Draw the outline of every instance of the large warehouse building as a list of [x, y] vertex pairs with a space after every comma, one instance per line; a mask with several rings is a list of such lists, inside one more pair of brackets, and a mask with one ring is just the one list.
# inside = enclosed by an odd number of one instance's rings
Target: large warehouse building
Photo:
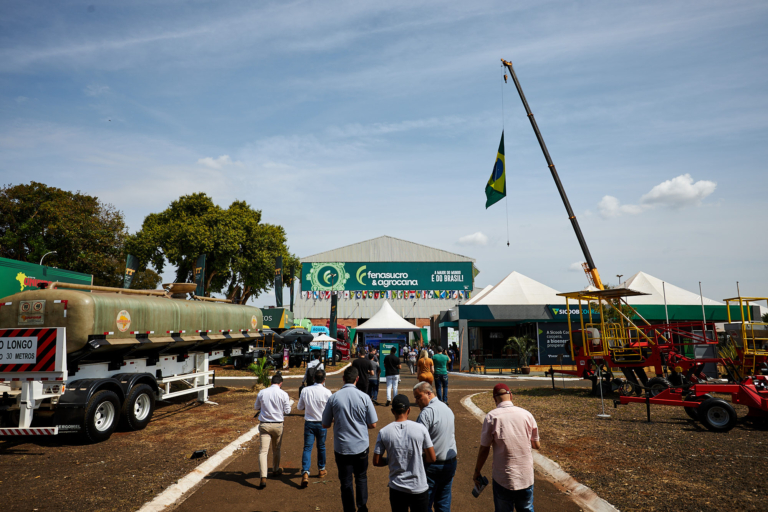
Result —
[[386, 236], [377, 238], [306, 257], [301, 259], [301, 285], [294, 309], [294, 318], [309, 318], [314, 325], [325, 325], [330, 315], [332, 292], [338, 295], [338, 323], [354, 328], [371, 318], [381, 307], [384, 301], [388, 301], [394, 310], [404, 318], [420, 327], [430, 327], [430, 317], [467, 301], [473, 289], [474, 278], [479, 272], [474, 265], [474, 259], [446, 251]]

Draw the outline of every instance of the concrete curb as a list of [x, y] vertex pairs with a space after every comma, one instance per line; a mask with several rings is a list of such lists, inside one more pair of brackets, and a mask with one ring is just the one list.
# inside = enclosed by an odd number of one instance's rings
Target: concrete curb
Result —
[[155, 512], [162, 511], [172, 506], [187, 492], [195, 486], [232, 456], [234, 452], [257, 435], [259, 426], [258, 424], [250, 430], [222, 449], [188, 474], [180, 479], [177, 483], [169, 487], [151, 501], [146, 503], [140, 508], [138, 512]]
[[[235, 376], [224, 376], [218, 377], [217, 375], [216, 379], [217, 381], [222, 380], [256, 380], [259, 378], [255, 377], [245, 376], [241, 377]], [[284, 375], [283, 379], [304, 379], [304, 374], [300, 375]], [[344, 371], [348, 365], [340, 369], [335, 371], [326, 373], [326, 376], [331, 375], [336, 375]]]
[[[505, 375], [501, 374], [497, 375], [477, 374], [471, 374], [459, 372], [449, 372], [450, 377], [451, 376], [486, 379], [502, 380], [541, 380], [550, 381], [552, 377], [547, 377], [532, 375], [534, 376], [512, 375]], [[579, 378], [568, 377], [564, 380], [571, 381], [579, 381]], [[556, 382], [561, 380], [561, 378], [557, 377]]]
[[[563, 487], [570, 492], [569, 496], [573, 502], [582, 507], [585, 512], [619, 512], [619, 510], [602, 498], [597, 495], [593, 490], [577, 481], [560, 467], [557, 463], [537, 451], [533, 451], [534, 466], [546, 479]], [[472, 398], [480, 393], [464, 396], [460, 403], [481, 422], [485, 419], [485, 413], [473, 403]]]

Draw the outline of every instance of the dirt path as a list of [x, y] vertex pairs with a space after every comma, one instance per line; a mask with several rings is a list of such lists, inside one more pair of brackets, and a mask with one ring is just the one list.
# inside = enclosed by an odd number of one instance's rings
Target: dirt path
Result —
[[[316, 477], [315, 457], [308, 489], [300, 489], [301, 456], [303, 444], [303, 412], [295, 411], [286, 419], [281, 462], [286, 474], [280, 479], [269, 479], [265, 490], [258, 489], [258, 441], [251, 442], [247, 450], [219, 471], [210, 475], [205, 483], [176, 510], [183, 511], [211, 510], [242, 511], [331, 511], [342, 510], [337, 472], [333, 457], [333, 429], [329, 431], [326, 445], [328, 450], [327, 478], [320, 480]], [[459, 456], [459, 462], [454, 484], [452, 509], [464, 511], [493, 510], [492, 492], [488, 489], [477, 499], [471, 496], [471, 477], [479, 444], [480, 424], [460, 403], [461, 398], [478, 390], [490, 390], [494, 381], [460, 381], [456, 379], [449, 398], [456, 417], [456, 434]], [[581, 510], [552, 484], [537, 477], [535, 487], [536, 511], [575, 512]], [[375, 468], [369, 464], [368, 476], [369, 506], [370, 511], [390, 511], [387, 486], [388, 468]], [[379, 429], [393, 420], [391, 412], [383, 406], [377, 408], [379, 419], [378, 428], [370, 432], [370, 447], [374, 445]], [[409, 392], [416, 381], [409, 375], [405, 375], [401, 384], [401, 393]], [[418, 416], [418, 407], [412, 403], [411, 420]], [[329, 380], [329, 388], [336, 390], [340, 384]], [[296, 390], [286, 387], [289, 394], [296, 400]], [[490, 460], [483, 473], [490, 475]]]

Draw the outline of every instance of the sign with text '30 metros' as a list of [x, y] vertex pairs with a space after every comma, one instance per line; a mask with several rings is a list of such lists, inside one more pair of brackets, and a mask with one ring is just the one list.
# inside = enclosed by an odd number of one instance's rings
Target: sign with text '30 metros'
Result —
[[302, 263], [301, 287], [302, 291], [352, 290], [473, 290], [473, 270], [471, 262], [432, 262], [428, 263], [414, 262], [329, 262], [325, 263]]

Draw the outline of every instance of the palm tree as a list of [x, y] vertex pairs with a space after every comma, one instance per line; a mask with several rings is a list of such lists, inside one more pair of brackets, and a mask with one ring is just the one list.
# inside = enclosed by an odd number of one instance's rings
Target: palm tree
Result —
[[518, 362], [518, 367], [528, 367], [531, 354], [535, 346], [535, 341], [527, 335], [522, 336], [513, 336], [507, 339], [507, 345], [503, 346], [503, 350], [510, 348], [517, 352]]

